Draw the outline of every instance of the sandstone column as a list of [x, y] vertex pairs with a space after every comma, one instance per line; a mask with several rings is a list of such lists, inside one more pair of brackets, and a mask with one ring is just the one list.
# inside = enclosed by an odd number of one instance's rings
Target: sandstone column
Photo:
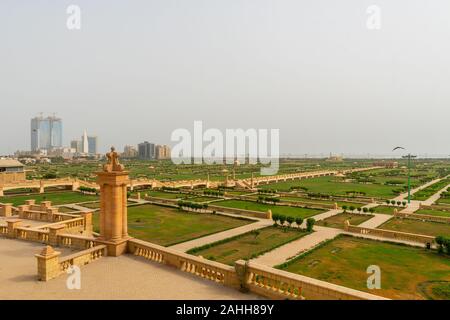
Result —
[[108, 248], [108, 255], [117, 256], [125, 253], [129, 237], [127, 231], [127, 186], [129, 182], [128, 172], [124, 171], [124, 167], [118, 163], [118, 154], [111, 147], [111, 152], [107, 154], [108, 162], [104, 167], [102, 172], [98, 172], [98, 183], [100, 187], [100, 235], [99, 240], [106, 244]]

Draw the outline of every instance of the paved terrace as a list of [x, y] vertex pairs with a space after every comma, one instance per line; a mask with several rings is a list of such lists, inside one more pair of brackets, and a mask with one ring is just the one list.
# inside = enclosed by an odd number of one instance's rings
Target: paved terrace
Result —
[[[42, 250], [43, 246], [36, 243], [6, 239], [0, 239], [0, 287], [0, 299], [120, 299], [193, 299], [197, 300], [234, 299], [261, 299], [253, 294], [243, 294], [238, 291], [171, 268], [167, 266], [146, 261], [132, 255], [124, 255], [116, 258], [110, 257], [104, 257], [81, 268], [81, 290], [69, 290], [66, 286], [67, 276], [63, 275], [48, 282], [37, 281], [37, 263], [34, 255]], [[64, 254], [68, 254], [70, 250], [54, 248]]]

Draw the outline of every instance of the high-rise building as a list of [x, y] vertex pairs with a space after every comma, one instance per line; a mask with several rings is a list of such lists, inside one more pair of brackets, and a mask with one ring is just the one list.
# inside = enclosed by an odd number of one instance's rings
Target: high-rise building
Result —
[[70, 147], [76, 151], [74, 152], [81, 153], [82, 151], [82, 144], [80, 140], [74, 140], [72, 141], [71, 142]]
[[62, 119], [52, 116], [45, 118], [42, 115], [31, 119], [31, 151], [46, 150], [50, 150], [53, 148], [57, 148], [62, 147]]
[[144, 142], [139, 144], [138, 147], [138, 155], [140, 159], [154, 159], [155, 157], [155, 144], [154, 144], [147, 141]]
[[89, 136], [87, 137], [88, 143], [88, 153], [93, 155], [97, 154], [97, 137], [95, 136]]
[[86, 130], [85, 130], [81, 140], [82, 142], [82, 153], [88, 154], [89, 152], [89, 147], [88, 138]]
[[171, 155], [171, 151], [169, 146], [165, 145], [157, 145], [155, 149], [155, 158], [161, 160], [165, 159], [169, 159]]
[[138, 152], [134, 146], [126, 145], [124, 148], [124, 152], [122, 153], [122, 157], [125, 158], [136, 158], [138, 156]]

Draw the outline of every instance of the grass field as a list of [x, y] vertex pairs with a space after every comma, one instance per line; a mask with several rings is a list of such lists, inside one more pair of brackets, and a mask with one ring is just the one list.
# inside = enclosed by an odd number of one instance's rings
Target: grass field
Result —
[[35, 199], [38, 204], [42, 201], [51, 201], [53, 205], [71, 204], [90, 201], [94, 201], [99, 199], [99, 197], [92, 195], [85, 195], [81, 193], [69, 191], [70, 192], [64, 192], [48, 193], [28, 195], [14, 196], [0, 197], [0, 202], [7, 203], [11, 203], [15, 206], [24, 204], [26, 200]]
[[207, 259], [224, 263], [230, 265], [234, 265], [234, 262], [240, 259], [250, 259], [258, 256], [267, 251], [275, 248], [290, 241], [300, 238], [309, 233], [303, 231], [289, 228], [273, 227], [268, 227], [255, 231], [249, 232], [242, 235], [213, 244], [207, 246], [203, 248], [195, 248], [187, 252], [197, 255], [200, 255]]
[[[143, 205], [141, 206], [133, 206], [128, 208], [128, 231], [131, 236], [147, 241], [165, 246], [172, 245], [222, 231], [248, 224], [254, 222], [250, 220], [233, 218], [219, 215], [186, 212], [171, 208], [153, 205]], [[99, 215], [95, 213], [93, 217], [94, 229], [98, 231], [98, 223]]]
[[448, 185], [450, 184], [450, 179], [444, 179], [431, 185], [424, 189], [420, 190], [412, 195], [412, 199], [414, 200], [418, 200], [423, 201], [427, 199], [444, 188]]
[[202, 196], [198, 196], [200, 197], [196, 197], [188, 198], [187, 201], [202, 203], [203, 202], [207, 202], [216, 200], [220, 200], [220, 198], [212, 197]]
[[318, 204], [318, 205], [323, 204], [330, 205], [334, 205], [334, 203], [337, 203], [340, 208], [344, 205], [348, 206], [353, 206], [356, 208], [364, 206], [366, 204], [351, 202], [340, 201], [326, 200], [312, 199], [301, 197], [280, 197], [280, 200], [286, 202], [292, 201], [295, 202], [304, 202]]
[[142, 193], [141, 192], [141, 196], [144, 196], [145, 193], [149, 195], [148, 196], [161, 198], [170, 199], [182, 199], [187, 198], [187, 195], [178, 193], [174, 193], [159, 191], [147, 191]]
[[390, 220], [378, 227], [380, 229], [384, 229], [403, 232], [418, 234], [433, 236], [443, 235], [444, 236], [450, 236], [450, 224], [434, 222], [409, 219], [394, 218]]
[[[432, 290], [435, 286], [433, 281], [450, 281], [450, 260], [448, 256], [440, 255], [436, 252], [420, 248], [346, 236], [341, 236], [312, 251], [304, 256], [281, 268], [287, 271], [307, 276], [329, 282], [393, 299], [425, 299], [429, 295], [436, 299], [448, 297], [449, 291], [444, 286], [440, 286], [438, 290]], [[367, 281], [368, 275], [366, 271], [369, 265], [378, 265], [381, 270], [381, 289], [371, 290], [367, 288]]]
[[215, 202], [214, 205], [232, 208], [266, 212], [270, 209], [273, 215], [275, 213], [295, 217], [300, 217], [305, 218], [313, 216], [320, 213], [324, 213], [324, 210], [304, 208], [271, 205], [248, 201], [238, 200], [223, 200], [225, 201]]
[[349, 219], [350, 224], [356, 226], [374, 217], [373, 215], [359, 214], [345, 213], [341, 213], [336, 215], [335, 215], [320, 221], [317, 221], [316, 224], [320, 226], [343, 229], [344, 227], [344, 222]]
[[322, 177], [310, 179], [293, 181], [289, 181], [265, 185], [259, 187], [263, 189], [275, 189], [279, 191], [290, 191], [290, 187], [295, 186], [299, 186], [306, 187], [309, 192], [326, 194], [331, 195], [346, 195], [346, 192], [351, 191], [363, 192], [365, 196], [381, 198], [385, 199], [394, 197], [397, 194], [392, 191], [399, 188], [395, 186], [388, 186], [380, 184], [366, 184], [351, 182], [345, 182], [338, 178], [330, 176]]
[[395, 209], [397, 209], [399, 211], [403, 210], [404, 209], [403, 207], [391, 206], [382, 205], [380, 206], [374, 207], [375, 213], [385, 214], [389, 214], [393, 215]]
[[450, 217], [450, 209], [449, 207], [449, 211], [436, 210], [430, 209], [421, 209], [415, 212], [417, 214], [432, 215], [437, 216]]

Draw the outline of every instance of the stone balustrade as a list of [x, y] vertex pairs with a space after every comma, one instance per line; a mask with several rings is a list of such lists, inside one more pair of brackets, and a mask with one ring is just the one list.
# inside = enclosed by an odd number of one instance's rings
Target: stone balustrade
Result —
[[42, 243], [47, 244], [49, 243], [49, 232], [40, 230], [33, 229], [22, 227], [18, 227], [16, 228], [15, 229], [15, 238], [29, 241]]
[[375, 236], [385, 238], [398, 240], [418, 243], [426, 245], [431, 247], [435, 242], [435, 237], [410, 233], [394, 231], [382, 229], [376, 229], [360, 227], [346, 224], [345, 227], [345, 231], [349, 231], [348, 232]]
[[98, 244], [95, 238], [91, 237], [86, 237], [78, 235], [68, 234], [58, 234], [57, 237], [57, 245], [74, 249], [88, 249], [94, 247]]
[[428, 215], [424, 214], [410, 213], [394, 212], [395, 217], [402, 218], [414, 219], [417, 220], [434, 222], [443, 223], [450, 223], [450, 217], [442, 216]]
[[161, 263], [173, 266], [182, 271], [193, 274], [206, 279], [229, 286], [237, 288], [239, 287], [239, 282], [233, 267], [184, 253], [168, 248], [136, 239], [128, 240], [128, 252], [154, 262]]
[[8, 233], [8, 227], [6, 226], [0, 225], [0, 235], [6, 236]]
[[106, 255], [106, 245], [98, 245], [91, 248], [77, 252], [67, 256], [59, 260], [60, 252], [54, 251], [52, 247], [48, 246], [39, 254], [35, 255], [37, 259], [38, 279], [42, 281], [47, 281], [57, 277], [61, 274], [66, 272], [71, 266], [81, 266], [92, 262]]
[[252, 292], [261, 295], [270, 299], [287, 299], [298, 300], [302, 299], [315, 300], [388, 300], [378, 296], [311, 278], [305, 276], [299, 275], [250, 262], [240, 260], [235, 263], [236, 271], [244, 281], [245, 287]]

